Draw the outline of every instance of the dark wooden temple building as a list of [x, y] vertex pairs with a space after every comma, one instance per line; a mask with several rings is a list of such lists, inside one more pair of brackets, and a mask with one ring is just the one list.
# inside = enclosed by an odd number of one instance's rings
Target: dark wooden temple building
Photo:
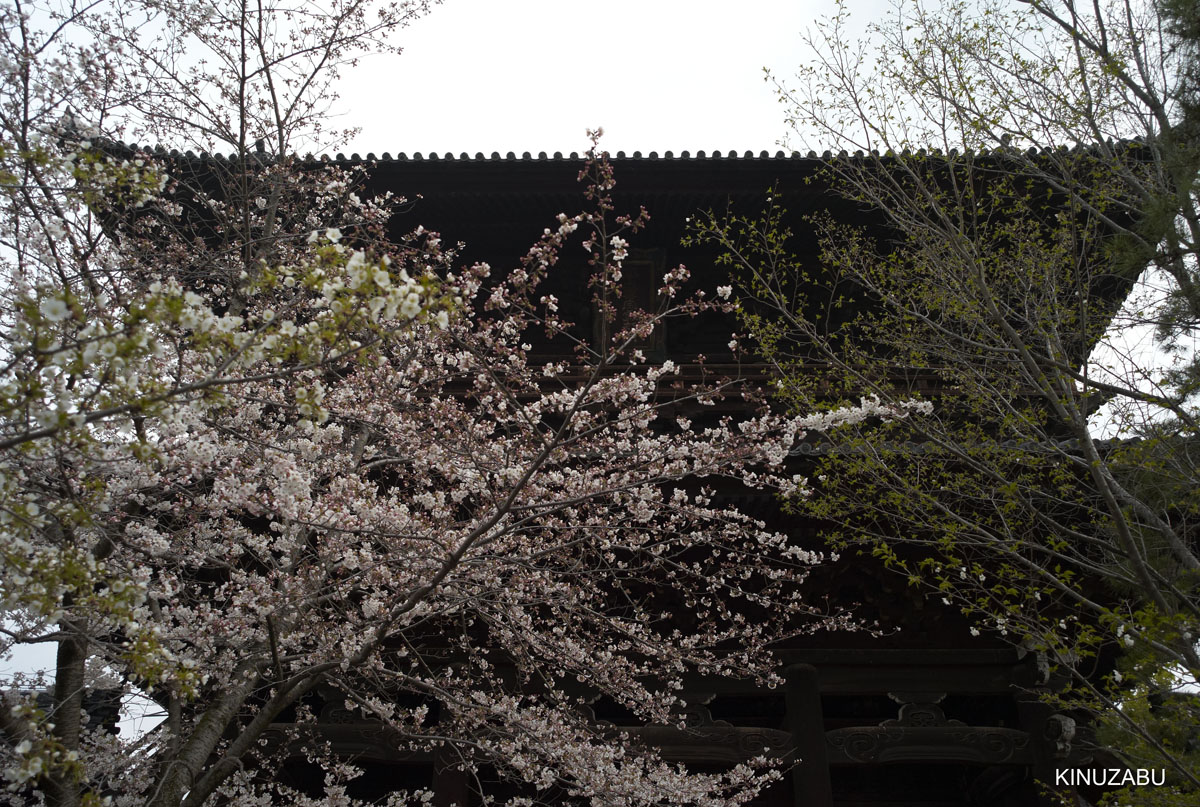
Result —
[[[1019, 807], [1046, 803], [1036, 781], [1053, 782], [1055, 769], [1092, 764], [1084, 727], [1040, 702], [1036, 693], [1054, 685], [1044, 660], [996, 640], [972, 636], [964, 617], [869, 559], [850, 556], [824, 567], [811, 581], [814, 593], [854, 605], [859, 616], [888, 627], [882, 638], [862, 633], [819, 634], [778, 649], [776, 656], [788, 683], [784, 690], [763, 690], [743, 681], [697, 679], [687, 688], [688, 730], [634, 724], [621, 709], [601, 701], [592, 704], [595, 718], [661, 747], [666, 758], [699, 769], [717, 769], [763, 752], [798, 760], [790, 775], [753, 804], [804, 807]], [[768, 187], [775, 187], [791, 217], [798, 250], [817, 250], [803, 217], [817, 210], [871, 226], [873, 215], [828, 192], [818, 176], [823, 161], [815, 155], [615, 155], [617, 212], [646, 207], [653, 218], [630, 248], [626, 305], [648, 304], [666, 267], [685, 263], [703, 289], [725, 284], [714, 252], [681, 246], [689, 215], [730, 205], [757, 211]], [[461, 259], [513, 265], [559, 212], [573, 213], [581, 207], [580, 157], [502, 156], [339, 158], [337, 162], [366, 169], [368, 192], [391, 190], [412, 201], [394, 220], [397, 233], [421, 225], [465, 246]], [[439, 806], [478, 804], [464, 777], [435, 756], [393, 751], [381, 729], [352, 719], [332, 692], [327, 702], [317, 704], [324, 739], [368, 770], [355, 787], [361, 796], [379, 797], [395, 786], [433, 785]], [[726, 344], [735, 323], [698, 319], [674, 322], [649, 346], [656, 359], [670, 358], [687, 369], [703, 353], [710, 369], [734, 361]], [[557, 285], [567, 318], [587, 324], [593, 316], [584, 284], [588, 268], [559, 266]], [[782, 519], [773, 500], [739, 495], [738, 504], [761, 518]], [[793, 521], [784, 527], [809, 546], [821, 545], [814, 525]], [[301, 767], [284, 774], [305, 785]]]
[[[602, 700], [591, 704], [595, 720], [653, 743], [669, 759], [699, 770], [717, 770], [765, 752], [796, 762], [789, 775], [752, 803], [772, 807], [1018, 807], [1052, 804], [1038, 783], [1055, 781], [1055, 770], [1104, 764], [1073, 715], [1057, 714], [1037, 696], [1056, 686], [1045, 660], [988, 636], [973, 636], [965, 617], [868, 557], [848, 555], [819, 569], [808, 582], [815, 595], [853, 606], [858, 617], [886, 628], [880, 637], [864, 632], [822, 633], [796, 640], [774, 652], [787, 687], [766, 691], [747, 681], [695, 678], [685, 689], [687, 729], [636, 724], [620, 707]], [[616, 211], [649, 210], [650, 222], [630, 245], [622, 305], [648, 307], [666, 268], [685, 263], [699, 287], [710, 289], [729, 283], [714, 248], [681, 246], [691, 216], [708, 209], [758, 211], [769, 187], [787, 210], [797, 252], [817, 254], [816, 236], [804, 217], [819, 211], [841, 220], [883, 229], [882, 217], [830, 192], [821, 172], [825, 160], [815, 155], [684, 154], [614, 156]], [[583, 208], [580, 156], [493, 156], [336, 157], [343, 166], [363, 169], [367, 194], [391, 191], [409, 199], [392, 222], [397, 235], [422, 224], [450, 243], [463, 242], [462, 263], [485, 260], [495, 267], [515, 266], [544, 228]], [[367, 772], [350, 787], [350, 795], [379, 799], [395, 788], [433, 786], [438, 807], [472, 807], [482, 802], [444, 756], [398, 750], [383, 728], [346, 711], [343, 697], [332, 690], [306, 704], [319, 716], [321, 738]], [[702, 353], [709, 371], [736, 362], [727, 344], [738, 323], [709, 315], [673, 321], [646, 346], [649, 359], [674, 361], [687, 374]], [[561, 261], [548, 288], [560, 298], [564, 316], [587, 329], [595, 327], [584, 256]], [[773, 497], [730, 491], [741, 509], [783, 528], [804, 546], [822, 547], [818, 525], [784, 517]], [[321, 789], [298, 751], [279, 776], [299, 789]], [[743, 360], [737, 372], [766, 377], [766, 366], [747, 366]], [[1067, 792], [1082, 807], [1098, 794]], [[808, 460], [802, 453], [794, 458], [799, 472]], [[497, 795], [512, 794], [498, 781]]]

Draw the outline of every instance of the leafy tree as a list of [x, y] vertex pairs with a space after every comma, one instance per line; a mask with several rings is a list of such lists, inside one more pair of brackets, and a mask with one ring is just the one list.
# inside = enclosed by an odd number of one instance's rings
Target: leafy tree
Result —
[[[0, 203], [5, 283], [0, 378], [0, 590], [6, 649], [47, 642], [58, 648], [49, 702], [28, 681], [8, 681], [0, 711], [0, 762], [7, 804], [347, 804], [358, 768], [325, 753], [311, 713], [314, 692], [381, 728], [398, 747], [444, 755], [473, 777], [485, 766], [525, 786], [518, 803], [739, 804], [779, 773], [764, 757], [721, 773], [691, 774], [584, 720], [581, 699], [606, 695], [646, 720], [672, 722], [684, 674], [744, 675], [775, 682], [766, 645], [798, 631], [852, 626], [846, 615], [811, 610], [797, 586], [818, 558], [732, 508], [716, 505], [704, 477], [730, 477], [752, 486], [794, 490], [783, 460], [804, 431], [892, 410], [862, 406], [811, 419], [770, 415], [740, 382], [690, 383], [672, 363], [647, 367], [634, 347], [666, 317], [732, 309], [732, 302], [686, 293], [682, 266], [663, 278], [657, 309], [632, 316], [598, 345], [578, 340], [542, 284], [573, 238], [587, 250], [598, 307], [616, 296], [630, 237], [646, 217], [613, 218], [610, 167], [594, 152], [585, 171], [593, 212], [559, 216], [520, 264], [498, 278], [485, 263], [463, 267], [435, 233], [418, 228], [393, 244], [383, 239], [389, 200], [360, 200], [351, 177], [296, 160], [294, 148], [321, 136], [320, 102], [329, 70], [424, 9], [424, 5], [347, 2], [310, 6], [181, 2], [0, 9]], [[163, 707], [165, 721], [134, 743], [85, 721], [84, 695], [98, 686], [121, 695], [145, 691]], [[324, 800], [293, 792], [272, 778], [291, 741], [302, 741], [324, 776]], [[143, 153], [118, 142], [127, 133], [231, 152], [222, 160]], [[533, 328], [569, 346], [570, 361], [538, 361], [523, 340]], [[745, 418], [702, 418], [717, 396], [746, 396]], [[691, 609], [699, 626], [685, 631], [669, 615], [677, 605]], [[389, 803], [425, 803], [429, 792], [394, 793]], [[292, 727], [282, 742], [269, 740], [280, 722]]]
[[[694, 236], [719, 242], [741, 280], [742, 318], [778, 371], [778, 395], [803, 412], [865, 396], [887, 403], [932, 397], [934, 414], [881, 424], [857, 424], [828, 435], [829, 449], [814, 471], [814, 496], [791, 500], [795, 508], [828, 521], [833, 543], [861, 547], [978, 620], [977, 627], [1046, 655], [1065, 685], [1046, 696], [1061, 709], [1098, 720], [1101, 745], [1112, 745], [1131, 767], [1166, 767], [1171, 785], [1153, 795], [1165, 803], [1190, 803], [1200, 785], [1200, 709], [1194, 695], [1168, 696], [1171, 690], [1195, 691], [1200, 671], [1200, 553], [1197, 548], [1196, 351], [1200, 143], [1196, 133], [1195, 4], [953, 1], [938, 5], [899, 1], [890, 17], [869, 26], [867, 43], [849, 37], [845, 11], [820, 25], [808, 41], [816, 55], [794, 85], [777, 82], [796, 131], [844, 151], [826, 157], [825, 181], [847, 198], [886, 214], [888, 228], [869, 230], [809, 217], [822, 247], [818, 261], [793, 256], [777, 192], [760, 215], [709, 216]], [[1169, 363], [1125, 337], [1151, 330]], [[1149, 804], [1143, 793], [1119, 797]]]

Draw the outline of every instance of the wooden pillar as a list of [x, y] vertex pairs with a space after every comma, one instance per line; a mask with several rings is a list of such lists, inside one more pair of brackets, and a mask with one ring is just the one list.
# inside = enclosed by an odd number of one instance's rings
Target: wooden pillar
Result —
[[810, 664], [795, 664], [787, 667], [785, 673], [787, 684], [786, 695], [787, 727], [792, 735], [799, 761], [793, 770], [794, 804], [798, 807], [833, 807], [832, 789], [829, 774], [824, 723], [817, 670]]
[[1059, 767], [1075, 767], [1067, 760], [1074, 731], [1074, 721], [1054, 713], [1054, 709], [1031, 693], [1018, 693], [1016, 700], [1017, 710], [1021, 728], [1030, 734], [1033, 757], [1032, 775], [1045, 787], [1039, 788], [1039, 807], [1060, 807], [1064, 804], [1079, 804], [1078, 796], [1072, 788], [1054, 787], [1055, 773]]

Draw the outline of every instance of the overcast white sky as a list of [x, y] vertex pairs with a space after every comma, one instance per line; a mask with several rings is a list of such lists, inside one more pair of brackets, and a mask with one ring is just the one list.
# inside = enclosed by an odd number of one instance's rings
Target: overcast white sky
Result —
[[[603, 125], [608, 151], [775, 151], [785, 131], [783, 110], [763, 76], [763, 66], [788, 77], [803, 58], [801, 33], [819, 17], [833, 12], [832, 0], [506, 0], [448, 0], [398, 35], [405, 52], [398, 56], [372, 57], [347, 74], [338, 104], [340, 124], [361, 126], [363, 131], [344, 152], [462, 153], [582, 151], [587, 145], [585, 129]], [[862, 23], [887, 8], [886, 0], [848, 0], [854, 15]]]

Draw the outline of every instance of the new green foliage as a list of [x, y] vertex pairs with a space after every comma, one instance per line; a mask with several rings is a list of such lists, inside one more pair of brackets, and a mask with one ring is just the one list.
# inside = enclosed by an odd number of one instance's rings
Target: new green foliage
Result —
[[[843, 11], [808, 37], [814, 56], [794, 84], [776, 81], [797, 135], [849, 153], [827, 159], [824, 180], [838, 194], [883, 213], [887, 228], [864, 229], [808, 217], [821, 245], [819, 257], [802, 260], [792, 253], [783, 196], [776, 188], [762, 212], [702, 219], [691, 237], [718, 243], [738, 280], [743, 321], [777, 374], [779, 399], [806, 412], [871, 395], [887, 401], [929, 398], [935, 412], [885, 424], [861, 423], [834, 432], [811, 473], [814, 495], [788, 504], [829, 524], [832, 543], [870, 553], [973, 618], [976, 628], [1046, 656], [1054, 684], [1042, 694], [1063, 711], [1091, 714], [1098, 740], [1131, 767], [1167, 768], [1168, 785], [1155, 791], [1156, 804], [1193, 804], [1200, 785], [1200, 664], [1200, 555], [1198, 549], [1197, 361], [1200, 126], [1197, 122], [1197, 49], [1200, 21], [1190, 3], [953, 2], [937, 6], [899, 1], [892, 15], [868, 27], [867, 46], [847, 35], [849, 17]], [[1135, 347], [1130, 335], [1154, 333], [1158, 348]], [[1112, 793], [1110, 803], [1146, 802], [1140, 793]]]

